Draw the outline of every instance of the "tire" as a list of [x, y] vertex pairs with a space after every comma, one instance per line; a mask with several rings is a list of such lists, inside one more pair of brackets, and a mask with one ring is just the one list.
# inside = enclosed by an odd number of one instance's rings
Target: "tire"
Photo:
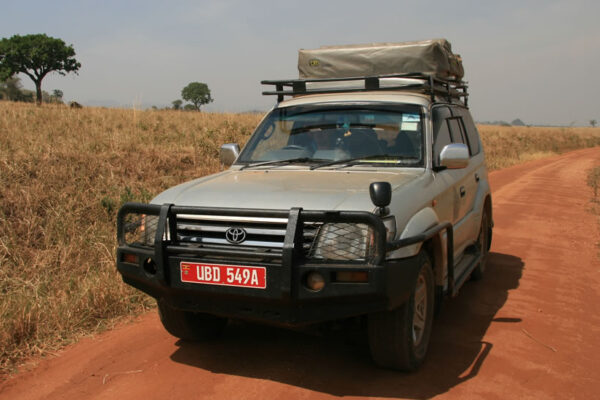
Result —
[[186, 341], [198, 341], [214, 339], [221, 336], [227, 323], [227, 319], [203, 313], [197, 313], [179, 310], [171, 307], [163, 300], [157, 300], [159, 317], [165, 329], [172, 335]]
[[379, 366], [408, 372], [416, 370], [424, 361], [427, 351], [432, 328], [434, 309], [434, 293], [435, 289], [433, 272], [429, 256], [423, 251], [419, 254], [421, 267], [413, 290], [407, 302], [398, 308], [393, 310], [370, 314], [368, 320], [368, 332], [370, 349], [373, 360]]
[[442, 286], [435, 286], [434, 305], [434, 318], [436, 318], [440, 316], [441, 315], [444, 303], [444, 287]]
[[477, 267], [472, 271], [471, 275], [471, 279], [477, 281], [482, 279], [486, 268], [487, 258], [489, 252], [490, 232], [490, 223], [487, 210], [484, 208], [482, 215], [482, 219], [480, 229], [476, 246], [478, 251], [481, 255], [481, 260]]

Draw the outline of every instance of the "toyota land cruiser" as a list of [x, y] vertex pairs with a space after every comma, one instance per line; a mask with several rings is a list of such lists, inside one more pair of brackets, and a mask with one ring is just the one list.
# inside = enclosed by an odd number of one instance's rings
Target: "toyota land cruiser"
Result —
[[467, 86], [462, 80], [444, 79], [421, 73], [263, 81], [275, 89], [264, 94], [277, 96], [278, 103], [263, 119], [241, 153], [235, 143], [221, 147], [221, 161], [230, 168], [174, 187], [158, 195], [150, 204], [126, 203], [118, 213], [117, 267], [125, 282], [156, 298], [161, 321], [168, 332], [186, 341], [217, 337], [231, 318], [293, 327], [360, 316], [366, 321], [372, 358], [380, 366], [413, 371], [425, 360], [434, 314], [445, 296], [455, 296], [467, 279], [481, 279], [492, 237], [492, 205], [482, 145], [467, 105]]

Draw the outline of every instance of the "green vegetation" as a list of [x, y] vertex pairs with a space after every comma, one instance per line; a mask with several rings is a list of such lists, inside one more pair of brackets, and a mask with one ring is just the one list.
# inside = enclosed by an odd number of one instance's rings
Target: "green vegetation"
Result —
[[62, 75], [71, 72], [77, 73], [81, 65], [75, 58], [75, 52], [72, 46], [67, 46], [63, 40], [50, 37], [44, 34], [32, 34], [23, 36], [17, 35], [0, 40], [0, 80], [5, 80], [19, 73], [25, 74], [34, 82], [36, 90], [36, 103], [41, 104], [43, 100], [43, 95], [41, 87], [43, 79], [51, 72], [56, 72]]
[[[13, 76], [8, 78], [4, 81], [0, 81], [0, 100], [5, 100], [31, 103], [35, 101], [35, 92], [29, 90], [23, 89], [19, 76]], [[54, 89], [52, 95], [42, 89], [42, 98], [44, 103], [63, 103], [63, 92], [58, 89]]]
[[178, 110], [182, 108], [181, 107], [183, 103], [183, 101], [179, 99], [172, 101], [173, 108], [174, 110]]
[[196, 82], [192, 82], [182, 89], [181, 95], [183, 99], [190, 102], [194, 107], [198, 111], [200, 111], [200, 106], [209, 103], [213, 101], [210, 90], [205, 83]]

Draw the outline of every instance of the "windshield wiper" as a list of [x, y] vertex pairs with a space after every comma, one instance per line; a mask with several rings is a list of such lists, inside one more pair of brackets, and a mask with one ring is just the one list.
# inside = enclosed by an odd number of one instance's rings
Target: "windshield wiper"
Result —
[[[358, 164], [363, 160], [370, 160], [380, 158], [393, 158], [400, 159], [398, 158], [408, 159], [409, 157], [403, 157], [397, 155], [385, 154], [376, 154], [372, 155], [353, 158], [338, 160], [330, 161], [313, 166], [309, 169], [313, 170], [319, 168], [335, 165], [346, 164], [350, 165], [354, 165]], [[410, 157], [411, 160], [417, 158]]]
[[320, 161], [320, 159], [315, 159], [308, 157], [299, 157], [295, 158], [279, 160], [275, 160], [255, 163], [250, 163], [243, 166], [239, 169], [242, 170], [248, 168], [280, 164], [291, 163], [303, 163], [311, 161]]

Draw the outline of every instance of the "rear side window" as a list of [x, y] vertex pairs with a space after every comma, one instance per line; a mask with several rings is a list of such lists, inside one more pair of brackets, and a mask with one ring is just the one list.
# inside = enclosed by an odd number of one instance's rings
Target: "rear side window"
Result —
[[462, 143], [468, 146], [468, 139], [467, 139], [463, 123], [462, 118], [458, 117], [453, 117], [447, 119], [448, 126], [450, 130], [450, 134], [452, 139], [452, 143]]
[[452, 143], [462, 143], [466, 145], [469, 149], [469, 153], [472, 157], [473, 153], [471, 151], [471, 146], [469, 146], [469, 139], [467, 135], [463, 121], [461, 117], [453, 117], [447, 119], [448, 125], [450, 129], [450, 136], [452, 139]]

